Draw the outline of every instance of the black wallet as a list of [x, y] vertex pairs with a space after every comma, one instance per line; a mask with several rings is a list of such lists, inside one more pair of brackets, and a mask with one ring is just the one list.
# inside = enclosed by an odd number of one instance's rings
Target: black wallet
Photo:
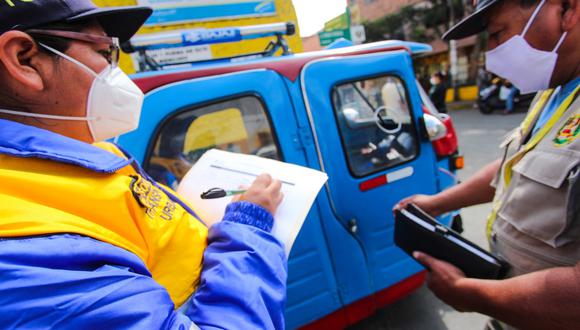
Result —
[[503, 279], [507, 273], [509, 266], [506, 262], [484, 250], [475, 244], [467, 240], [451, 229], [443, 225], [415, 205], [411, 204], [406, 209], [397, 211], [395, 215], [395, 230], [394, 237], [396, 245], [412, 257], [412, 252], [419, 251], [428, 254], [438, 259], [446, 261], [454, 265], [463, 271], [467, 277], [485, 279]]

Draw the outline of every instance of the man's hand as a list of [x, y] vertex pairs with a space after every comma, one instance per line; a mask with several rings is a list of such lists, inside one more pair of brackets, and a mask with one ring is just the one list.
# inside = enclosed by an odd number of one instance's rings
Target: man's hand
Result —
[[499, 170], [501, 165], [501, 158], [486, 166], [466, 181], [443, 191], [435, 195], [415, 195], [404, 199], [394, 206], [393, 211], [406, 208], [408, 204], [413, 203], [429, 214], [435, 217], [447, 212], [478, 204], [491, 202], [495, 194], [495, 189], [490, 185], [494, 177]]
[[440, 208], [436, 199], [436, 195], [415, 195], [404, 199], [397, 203], [393, 208], [393, 212], [399, 210], [404, 209], [410, 204], [414, 204], [416, 205], [430, 215], [434, 217], [438, 216], [443, 213]]
[[429, 273], [427, 281], [428, 286], [433, 293], [440, 299], [460, 312], [471, 312], [473, 305], [470, 300], [470, 295], [462, 284], [467, 280], [464, 273], [456, 267], [444, 261], [436, 259], [426, 254], [419, 252], [413, 252], [415, 259], [428, 269]]
[[262, 174], [256, 178], [256, 179], [245, 193], [233, 199], [233, 201], [246, 201], [260, 206], [266, 209], [274, 216], [279, 205], [282, 201], [284, 197], [283, 193], [281, 191], [281, 183], [279, 180], [275, 180], [268, 174]]

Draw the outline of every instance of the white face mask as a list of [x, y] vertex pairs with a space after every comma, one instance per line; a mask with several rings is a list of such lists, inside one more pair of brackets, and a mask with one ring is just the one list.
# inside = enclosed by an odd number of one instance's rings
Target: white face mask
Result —
[[486, 66], [489, 71], [499, 76], [508, 80], [516, 86], [522, 94], [526, 94], [539, 91], [544, 90], [549, 88], [554, 69], [558, 58], [557, 52], [568, 34], [563, 34], [553, 51], [549, 52], [536, 49], [531, 46], [524, 38], [546, 0], [542, 0], [534, 12], [521, 35], [517, 35], [497, 47], [493, 50], [486, 53]]
[[0, 113], [47, 119], [62, 120], [87, 121], [90, 132], [95, 142], [104, 141], [134, 130], [138, 127], [144, 95], [142, 92], [120, 68], [110, 66], [98, 74], [85, 65], [65, 54], [48, 46], [41, 44], [41, 46], [58, 55], [78, 65], [93, 75], [95, 79], [88, 94], [86, 117], [76, 117], [48, 115], [0, 109]]

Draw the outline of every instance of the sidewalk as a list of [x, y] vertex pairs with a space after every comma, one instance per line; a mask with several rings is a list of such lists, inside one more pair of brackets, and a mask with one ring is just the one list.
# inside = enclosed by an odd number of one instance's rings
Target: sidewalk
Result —
[[456, 102], [447, 103], [447, 106], [448, 110], [452, 111], [463, 110], [478, 110], [476, 109], [478, 108], [474, 107], [475, 101], [454, 101]]

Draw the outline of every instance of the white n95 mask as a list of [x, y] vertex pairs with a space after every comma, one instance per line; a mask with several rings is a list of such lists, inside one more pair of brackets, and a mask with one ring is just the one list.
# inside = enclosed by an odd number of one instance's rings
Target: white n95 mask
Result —
[[567, 32], [564, 33], [555, 47], [551, 52], [539, 50], [531, 46], [524, 38], [546, 0], [542, 0], [536, 9], [520, 35], [516, 35], [493, 50], [486, 53], [486, 66], [487, 70], [497, 75], [510, 81], [523, 94], [535, 92], [549, 88], [551, 80], [558, 58], [558, 50], [567, 36]]
[[110, 66], [98, 74], [81, 62], [51, 47], [41, 44], [44, 48], [80, 66], [95, 77], [88, 95], [87, 102], [86, 117], [57, 116], [0, 109], [0, 112], [10, 114], [38, 118], [61, 120], [87, 121], [90, 132], [95, 142], [104, 141], [134, 130], [138, 127], [144, 96], [142, 92], [120, 68]]

